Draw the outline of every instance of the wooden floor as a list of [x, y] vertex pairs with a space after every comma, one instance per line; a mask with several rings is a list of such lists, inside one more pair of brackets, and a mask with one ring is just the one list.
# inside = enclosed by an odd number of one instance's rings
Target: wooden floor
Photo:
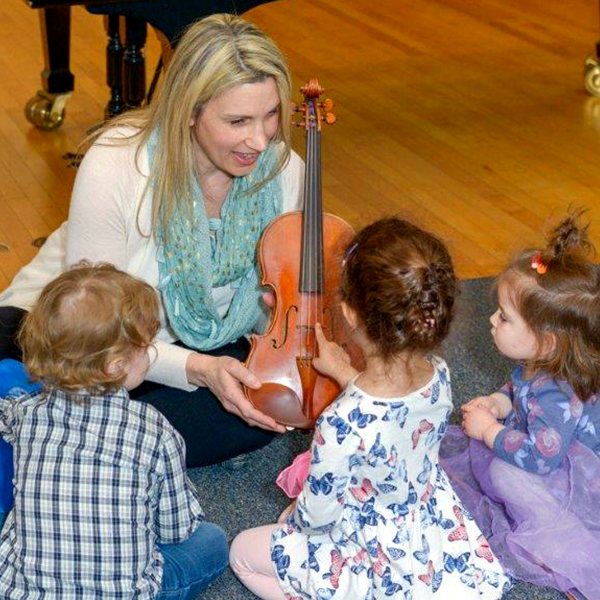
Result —
[[[449, 244], [462, 278], [495, 274], [513, 249], [540, 242], [543, 231], [571, 205], [588, 207], [595, 243], [600, 244], [600, 101], [583, 91], [583, 63], [600, 36], [597, 0], [384, 0], [281, 0], [253, 9], [245, 15], [272, 35], [289, 58], [297, 89], [309, 76], [317, 76], [336, 105], [337, 124], [325, 131], [323, 139], [323, 177], [325, 206], [358, 227], [381, 215], [399, 213], [440, 234]], [[48, 234], [66, 218], [74, 174], [60, 156], [75, 149], [86, 130], [101, 119], [108, 92], [104, 84], [104, 34], [102, 20], [78, 7], [73, 10], [71, 66], [76, 78], [76, 90], [67, 105], [67, 117], [61, 129], [50, 133], [37, 130], [24, 119], [23, 107], [38, 88], [42, 62], [38, 15], [21, 0], [3, 0], [0, 7], [0, 238], [11, 249], [0, 252], [0, 289], [6, 286], [18, 269], [35, 255], [34, 239]], [[150, 71], [156, 63], [160, 47], [152, 35], [146, 56]], [[294, 144], [302, 152], [303, 138], [299, 131]]]

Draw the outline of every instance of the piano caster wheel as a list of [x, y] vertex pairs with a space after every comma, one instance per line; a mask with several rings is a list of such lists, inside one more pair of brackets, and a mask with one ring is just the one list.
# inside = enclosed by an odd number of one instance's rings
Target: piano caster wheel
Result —
[[38, 128], [49, 131], [60, 127], [65, 117], [65, 104], [71, 93], [61, 94], [50, 94], [44, 91], [38, 91], [37, 95], [29, 100], [25, 108], [25, 115], [28, 121]]
[[600, 62], [596, 59], [592, 57], [588, 57], [585, 62], [584, 83], [586, 89], [590, 94], [600, 97]]

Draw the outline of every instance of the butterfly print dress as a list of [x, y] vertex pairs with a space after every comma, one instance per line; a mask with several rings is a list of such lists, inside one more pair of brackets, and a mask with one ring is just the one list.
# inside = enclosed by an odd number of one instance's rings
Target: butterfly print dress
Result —
[[396, 598], [418, 600], [432, 598], [497, 599], [510, 587], [510, 582], [475, 523], [462, 506], [438, 463], [439, 444], [446, 430], [452, 406], [448, 370], [444, 360], [433, 358], [434, 376], [427, 385], [407, 396], [399, 398], [380, 398], [367, 395], [353, 382], [318, 419], [311, 450], [311, 466], [294, 512], [283, 527], [274, 532], [271, 543], [271, 554], [281, 586], [289, 599], [327, 599], [362, 600]]

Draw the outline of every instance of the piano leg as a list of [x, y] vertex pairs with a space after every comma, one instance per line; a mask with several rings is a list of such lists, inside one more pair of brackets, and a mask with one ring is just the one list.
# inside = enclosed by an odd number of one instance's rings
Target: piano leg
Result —
[[123, 58], [123, 46], [120, 39], [119, 28], [120, 17], [117, 14], [105, 15], [105, 26], [108, 37], [108, 41], [106, 53], [107, 83], [111, 91], [111, 97], [105, 109], [105, 118], [109, 119], [125, 110], [125, 102], [123, 96], [122, 62]]
[[147, 27], [145, 21], [131, 16], [125, 16], [125, 39], [123, 59], [123, 72], [124, 94], [125, 102], [128, 108], [140, 106], [145, 99], [146, 89], [144, 47], [146, 42], [147, 34]]
[[105, 25], [108, 37], [107, 54], [107, 83], [111, 90], [111, 97], [105, 109], [105, 118], [109, 119], [129, 108], [140, 106], [144, 100], [146, 95], [145, 62], [143, 51], [146, 41], [146, 22], [133, 17], [124, 17], [117, 14], [110, 14], [105, 16]]
[[[587, 91], [592, 95], [600, 97], [600, 59], [599, 61], [600, 54], [597, 54], [597, 57], [588, 56], [585, 61], [584, 66], [584, 84]], [[600, 49], [596, 51], [600, 53]]]
[[64, 119], [65, 113], [64, 107], [67, 100], [74, 88], [74, 77], [69, 68], [70, 14], [70, 6], [60, 6], [40, 10], [40, 25], [44, 55], [45, 67], [41, 74], [43, 90], [39, 91], [27, 104], [25, 110], [26, 117], [32, 124], [43, 129], [51, 130], [60, 126]]
[[589, 93], [600, 98], [600, 41], [596, 45], [596, 57], [588, 56], [586, 59], [584, 65], [584, 86]]
[[[65, 103], [74, 89], [74, 77], [69, 68], [70, 18], [70, 5], [61, 5], [40, 10], [40, 26], [44, 53], [45, 67], [42, 73], [42, 89], [26, 104], [25, 113], [27, 120], [37, 127], [47, 130], [58, 128], [65, 118]], [[146, 86], [144, 50], [147, 33], [146, 21], [132, 16], [123, 17], [116, 14], [108, 14], [105, 23], [108, 39], [106, 54], [107, 58], [107, 82], [111, 90], [111, 97], [105, 109], [105, 118], [109, 118], [120, 113], [129, 108], [140, 106], [145, 99]]]

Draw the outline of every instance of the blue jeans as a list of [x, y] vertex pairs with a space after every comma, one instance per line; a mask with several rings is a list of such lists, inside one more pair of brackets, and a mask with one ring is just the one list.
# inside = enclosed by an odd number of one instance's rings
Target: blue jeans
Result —
[[[204, 521], [193, 534], [186, 540], [178, 544], [166, 545], [158, 545], [163, 555], [164, 564], [162, 588], [154, 600], [194, 600], [203, 589], [213, 580], [220, 575], [227, 566], [229, 552], [226, 537], [221, 528], [214, 524]], [[1, 529], [9, 512], [0, 512], [0, 531]]]
[[228, 546], [225, 534], [217, 525], [204, 521], [193, 534], [186, 540], [180, 543], [158, 546], [164, 557], [164, 566], [162, 588], [155, 600], [194, 600], [203, 589], [213, 580], [221, 574], [228, 564]]

